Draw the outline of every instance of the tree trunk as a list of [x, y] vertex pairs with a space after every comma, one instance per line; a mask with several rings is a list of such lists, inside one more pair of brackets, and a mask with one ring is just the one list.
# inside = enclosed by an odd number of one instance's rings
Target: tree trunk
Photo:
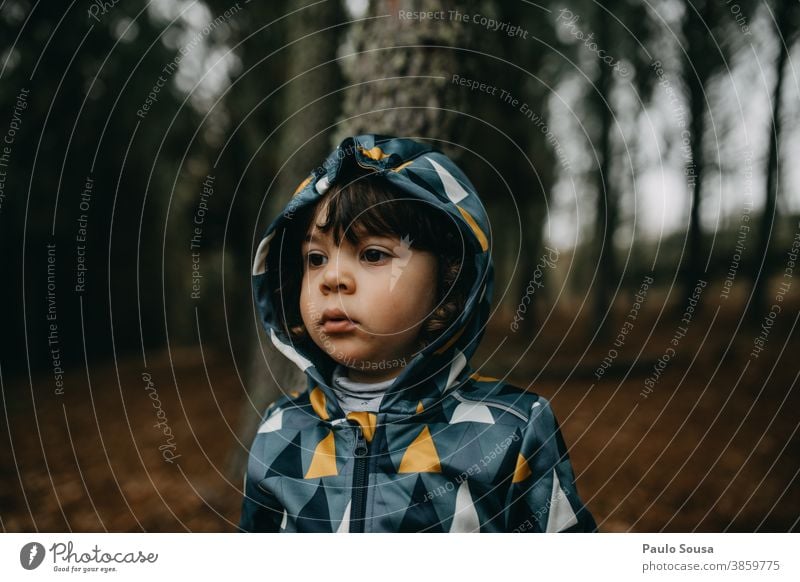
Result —
[[[617, 226], [617, 195], [611, 175], [612, 155], [611, 133], [613, 126], [613, 114], [610, 95], [613, 81], [611, 69], [604, 62], [598, 62], [599, 72], [594, 93], [591, 98], [595, 112], [600, 122], [598, 137], [599, 166], [596, 175], [597, 198], [595, 239], [597, 246], [597, 277], [595, 281], [594, 326], [598, 339], [606, 339], [609, 333], [611, 320], [609, 311], [612, 307], [611, 292], [617, 280], [614, 246], [613, 242]], [[608, 46], [604, 33], [608, 30], [608, 13], [601, 7], [598, 12], [598, 46]]]
[[[457, 157], [460, 151], [444, 142], [459, 142], [459, 112], [468, 109], [469, 92], [451, 82], [452, 75], [457, 72], [465, 76], [465, 54], [457, 49], [474, 45], [475, 26], [451, 20], [417, 20], [399, 17], [399, 11], [447, 11], [457, 9], [454, 1], [410, 0], [401, 3], [396, 0], [372, 0], [367, 19], [354, 25], [345, 48], [347, 54], [354, 54], [341, 62], [350, 85], [344, 95], [343, 114], [336, 141], [344, 137], [361, 133], [373, 133], [445, 140], [435, 143], [436, 147]], [[457, 7], [461, 13], [471, 14], [476, 2], [460, 2]]]
[[[691, 297], [694, 288], [703, 271], [702, 261], [705, 256], [705, 251], [702, 236], [702, 226], [700, 222], [700, 212], [703, 196], [702, 187], [703, 167], [704, 163], [703, 154], [703, 137], [705, 125], [705, 99], [704, 80], [692, 77], [689, 84], [690, 136], [690, 145], [691, 159], [685, 161], [684, 169], [691, 200], [690, 219], [688, 238], [688, 249], [684, 259], [685, 267], [682, 272], [682, 279], [684, 298]], [[696, 308], [699, 309], [700, 300]]]
[[[703, 198], [704, 153], [703, 145], [706, 105], [706, 84], [719, 63], [715, 52], [719, 50], [714, 43], [710, 43], [706, 26], [712, 26], [718, 15], [714, 3], [708, 0], [697, 9], [704, 11], [702, 17], [696, 12], [695, 5], [689, 0], [683, 0], [686, 14], [683, 26], [684, 36], [688, 45], [683, 66], [683, 74], [688, 93], [687, 97], [690, 116], [689, 135], [689, 159], [684, 159], [684, 171], [691, 202], [688, 237], [688, 247], [682, 261], [680, 275], [683, 295], [677, 309], [682, 310], [684, 306], [684, 299], [691, 297], [697, 281], [705, 272], [702, 262], [705, 257], [701, 220], [701, 209]], [[702, 295], [698, 300], [695, 309], [699, 312], [702, 302]], [[682, 149], [684, 157], [687, 153]]]
[[781, 94], [785, 75], [785, 69], [794, 30], [791, 14], [793, 2], [789, 0], [780, 0], [776, 16], [778, 31], [779, 52], [776, 62], [776, 81], [773, 94], [768, 157], [766, 176], [765, 203], [759, 227], [759, 240], [752, 259], [753, 286], [749, 314], [755, 322], [762, 316], [761, 308], [764, 303], [771, 268], [770, 255], [770, 243], [775, 221], [779, 184], [779, 168], [782, 104]]

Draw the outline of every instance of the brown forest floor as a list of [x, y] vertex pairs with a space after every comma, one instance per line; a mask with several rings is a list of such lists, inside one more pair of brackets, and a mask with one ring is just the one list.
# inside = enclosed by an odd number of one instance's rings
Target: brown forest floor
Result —
[[[578, 490], [604, 531], [797, 531], [800, 514], [800, 438], [797, 433], [800, 417], [798, 306], [784, 305], [759, 358], [749, 358], [757, 328], [740, 328], [732, 301], [718, 311], [713, 291], [707, 289], [708, 307], [694, 320], [652, 394], [644, 400], [639, 394], [658, 357], [663, 354], [680, 322], [674, 311], [653, 310], [662, 301], [654, 294], [603, 380], [597, 383], [593, 373], [609, 349], [629, 307], [620, 307], [609, 339], [596, 341], [585, 354], [587, 327], [578, 306], [561, 306], [526, 352], [534, 333], [508, 332], [509, 316], [488, 332], [471, 364], [483, 374], [507, 377], [519, 386], [528, 386], [550, 399], [560, 422], [578, 478]], [[83, 369], [68, 370], [65, 396], [54, 396], [49, 376], [35, 376], [32, 390], [26, 379], [6, 380], [3, 398], [8, 419], [0, 417], [0, 515], [2, 531], [234, 531], [239, 513], [242, 480], [225, 477], [231, 449], [242, 446], [234, 436], [244, 391], [228, 352], [205, 352], [205, 368], [198, 348], [182, 348], [160, 354], [147, 363], [167, 421], [176, 437], [177, 464], [164, 463], [158, 448], [165, 440], [143, 382], [141, 359], [132, 357], [92, 368], [90, 392]]]

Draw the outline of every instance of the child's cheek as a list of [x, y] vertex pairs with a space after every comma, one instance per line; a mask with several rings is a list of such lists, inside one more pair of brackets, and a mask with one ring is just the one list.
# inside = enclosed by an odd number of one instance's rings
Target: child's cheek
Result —
[[315, 310], [315, 306], [313, 302], [309, 297], [307, 292], [308, 286], [305, 276], [301, 287], [301, 291], [299, 300], [301, 317], [307, 329], [310, 329], [310, 324], [314, 319], [313, 315]]

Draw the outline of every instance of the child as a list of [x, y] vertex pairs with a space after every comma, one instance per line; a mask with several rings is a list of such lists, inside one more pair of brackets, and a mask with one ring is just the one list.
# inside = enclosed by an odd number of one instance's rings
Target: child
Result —
[[253, 272], [257, 304], [267, 333], [277, 348], [307, 374], [307, 389], [299, 394], [292, 388], [268, 409], [251, 448], [240, 527], [244, 531], [291, 532], [526, 532], [595, 531], [595, 521], [579, 499], [565, 445], [548, 401], [535, 394], [473, 372], [468, 364], [488, 320], [493, 280], [488, 219], [472, 184], [447, 156], [413, 140], [374, 135], [361, 135], [347, 139], [300, 185], [282, 214], [270, 225], [257, 251]]

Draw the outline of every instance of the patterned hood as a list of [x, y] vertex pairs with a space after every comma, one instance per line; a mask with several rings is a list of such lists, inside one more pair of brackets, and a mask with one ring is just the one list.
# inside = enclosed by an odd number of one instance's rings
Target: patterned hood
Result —
[[366, 134], [347, 138], [300, 184], [284, 209], [267, 229], [258, 247], [253, 267], [253, 281], [255, 297], [264, 328], [275, 346], [307, 375], [309, 389], [318, 386], [326, 395], [330, 414], [335, 415], [335, 398], [330, 387], [335, 361], [315, 346], [304, 348], [292, 342], [279, 323], [279, 305], [274, 305], [269, 289], [274, 288], [278, 274], [267, 269], [271, 253], [281, 253], [282, 234], [292, 223], [299, 210], [316, 204], [332, 185], [347, 181], [354, 170], [372, 172], [382, 176], [406, 195], [437, 206], [451, 217], [459, 227], [466, 242], [465, 261], [473, 261], [475, 275], [464, 311], [451, 326], [410, 361], [390, 387], [381, 404], [381, 410], [389, 415], [406, 416], [415, 412], [421, 403], [426, 409], [439, 401], [446, 392], [470, 376], [468, 362], [478, 345], [488, 319], [493, 285], [493, 270], [490, 252], [490, 228], [486, 213], [473, 186], [463, 172], [447, 157], [428, 145], [410, 139]]

